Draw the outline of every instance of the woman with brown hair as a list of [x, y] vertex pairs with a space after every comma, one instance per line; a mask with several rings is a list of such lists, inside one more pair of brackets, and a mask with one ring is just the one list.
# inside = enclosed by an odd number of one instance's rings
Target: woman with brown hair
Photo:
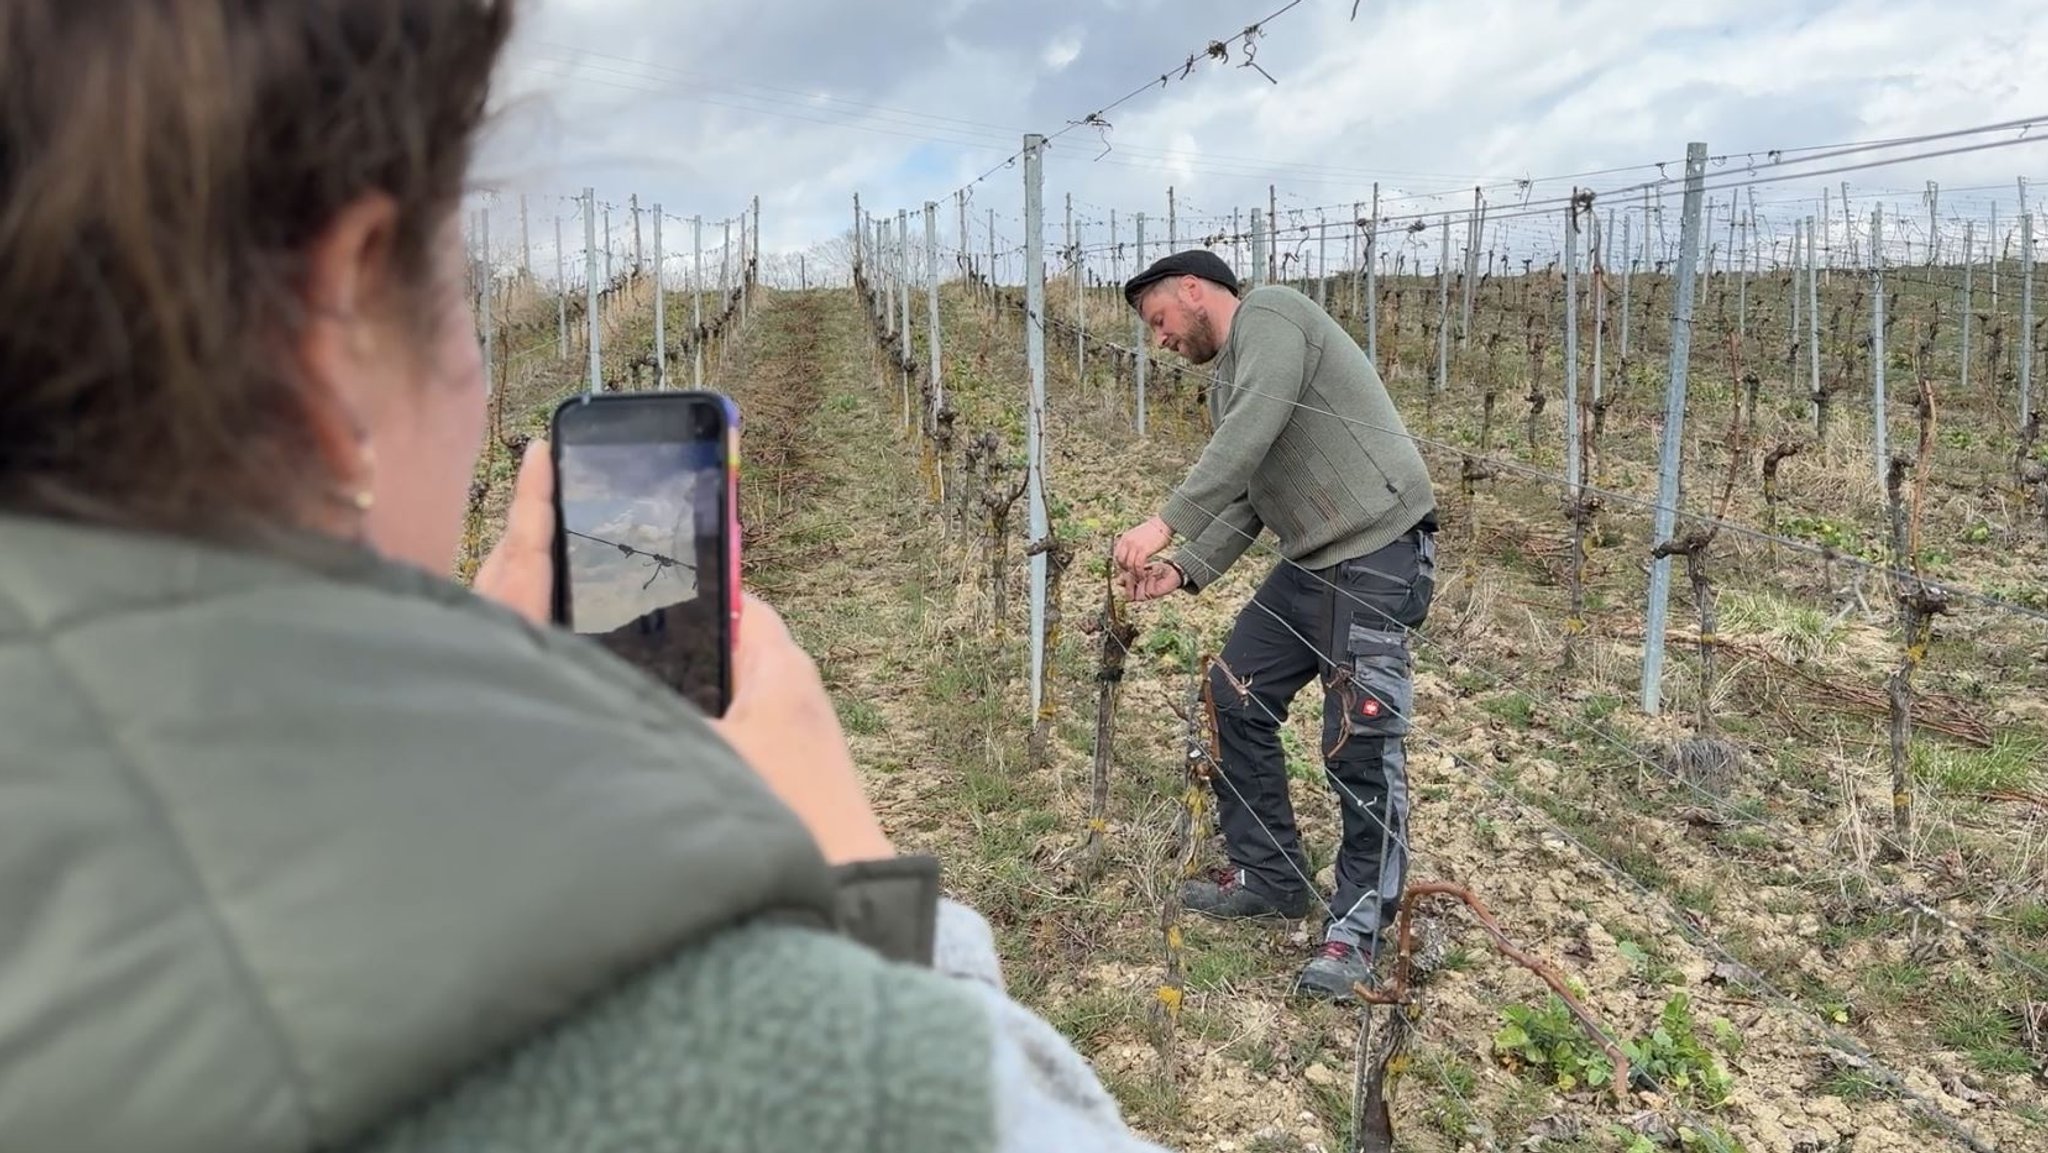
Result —
[[938, 896], [935, 862], [896, 856], [867, 803], [816, 670], [767, 605], [748, 603], [733, 709], [716, 723], [589, 643], [546, 625], [551, 476], [539, 445], [520, 472], [507, 533], [470, 592], [446, 580], [484, 427], [486, 388], [469, 313], [457, 205], [511, 11], [509, 0], [10, 0], [0, 7], [0, 761], [0, 1149], [27, 1153], [489, 1150], [1139, 1150], [1112, 1101], [1064, 1038], [1005, 996], [985, 923]]

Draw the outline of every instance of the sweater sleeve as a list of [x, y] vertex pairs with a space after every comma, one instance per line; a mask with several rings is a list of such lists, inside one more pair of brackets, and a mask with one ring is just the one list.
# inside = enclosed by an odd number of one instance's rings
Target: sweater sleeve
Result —
[[995, 1103], [996, 1149], [1001, 1153], [1056, 1149], [1078, 1153], [1168, 1153], [1163, 1147], [1138, 1137], [1126, 1127], [1117, 1104], [1084, 1056], [1048, 1022], [1008, 996], [990, 930], [978, 913], [951, 901], [941, 901], [935, 937], [934, 968], [966, 985], [989, 1021], [992, 1035], [991, 1072]]
[[1231, 339], [1238, 352], [1221, 419], [1196, 464], [1162, 509], [1161, 517], [1175, 533], [1189, 540], [1201, 538], [1224, 508], [1246, 491], [1269, 449], [1291, 418], [1302, 390], [1308, 361], [1308, 336], [1294, 321], [1268, 307], [1246, 303], [1234, 317]]
[[1248, 497], [1242, 495], [1229, 504], [1201, 535], [1187, 542], [1173, 558], [1186, 576], [1186, 590], [1192, 594], [1218, 581], [1260, 534], [1263, 526]]

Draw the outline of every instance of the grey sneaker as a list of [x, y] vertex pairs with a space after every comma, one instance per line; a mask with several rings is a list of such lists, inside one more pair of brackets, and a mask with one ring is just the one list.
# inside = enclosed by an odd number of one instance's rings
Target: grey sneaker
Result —
[[1354, 982], [1372, 986], [1374, 977], [1371, 956], [1356, 946], [1341, 941], [1328, 941], [1323, 944], [1298, 975], [1295, 990], [1297, 995], [1343, 1003], [1355, 1000]]
[[1216, 870], [1209, 878], [1190, 879], [1184, 882], [1180, 893], [1184, 909], [1218, 920], [1247, 920], [1265, 922], [1282, 922], [1300, 920], [1309, 912], [1310, 900], [1306, 892], [1284, 899], [1270, 898], [1249, 888], [1240, 869]]

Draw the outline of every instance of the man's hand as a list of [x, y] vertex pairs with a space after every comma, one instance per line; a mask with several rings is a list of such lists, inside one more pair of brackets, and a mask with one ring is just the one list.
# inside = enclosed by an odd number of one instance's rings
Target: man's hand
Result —
[[1120, 573], [1118, 580], [1119, 587], [1127, 599], [1135, 603], [1151, 600], [1166, 596], [1180, 589], [1184, 583], [1184, 574], [1177, 566], [1165, 561], [1153, 561], [1146, 564], [1141, 573]]
[[1172, 530], [1161, 517], [1155, 516], [1118, 537], [1113, 554], [1117, 566], [1131, 576], [1141, 576], [1146, 562], [1171, 542]]

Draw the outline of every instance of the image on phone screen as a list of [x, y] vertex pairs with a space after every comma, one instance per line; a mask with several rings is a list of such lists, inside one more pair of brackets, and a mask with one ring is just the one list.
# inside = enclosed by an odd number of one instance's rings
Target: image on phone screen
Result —
[[711, 439], [629, 443], [577, 443], [573, 437], [559, 446], [558, 494], [564, 540], [567, 625], [650, 673], [715, 717], [723, 708], [725, 574], [722, 540], [725, 486], [722, 443]]

